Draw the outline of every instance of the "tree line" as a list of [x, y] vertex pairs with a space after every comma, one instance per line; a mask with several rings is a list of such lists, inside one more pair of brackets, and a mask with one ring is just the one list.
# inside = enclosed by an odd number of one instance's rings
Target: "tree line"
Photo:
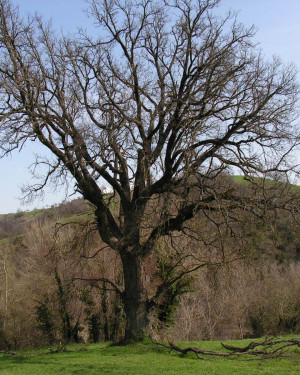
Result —
[[[122, 266], [117, 256], [101, 242], [95, 229], [94, 218], [85, 202], [79, 201], [72, 204], [41, 211], [34, 220], [30, 212], [13, 219], [27, 222], [23, 236], [15, 236], [1, 240], [0, 246], [0, 350], [15, 350], [21, 347], [36, 346], [58, 343], [78, 342], [119, 341], [123, 338], [126, 324], [126, 316], [121, 296], [106, 280], [111, 280], [121, 290], [123, 286]], [[299, 229], [286, 214], [267, 220], [253, 222], [247, 229], [249, 238], [247, 252], [241, 253], [236, 241], [228, 235], [223, 238], [231, 246], [226, 262], [222, 261], [223, 253], [207, 246], [190, 242], [185, 244], [187, 253], [200, 253], [206, 264], [191, 275], [179, 279], [176, 285], [165, 292], [160, 301], [160, 306], [153, 315], [150, 334], [154, 337], [181, 341], [256, 337], [300, 332], [299, 298], [300, 294], [299, 273]], [[148, 258], [144, 276], [153, 286], [153, 290], [162, 285], [171, 277], [179, 276], [184, 265], [180, 263], [172, 244], [161, 243], [159, 263], [153, 258]], [[190, 230], [209, 225], [210, 221], [197, 218], [190, 223]], [[239, 230], [245, 237], [245, 227], [241, 224]], [[179, 242], [185, 241], [182, 235]]]

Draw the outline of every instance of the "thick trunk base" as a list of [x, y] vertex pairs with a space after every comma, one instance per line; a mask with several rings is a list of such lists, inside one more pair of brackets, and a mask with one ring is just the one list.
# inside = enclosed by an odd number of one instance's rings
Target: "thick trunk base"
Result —
[[147, 296], [147, 289], [145, 279], [145, 274], [143, 264], [143, 259], [135, 254], [129, 253], [122, 259], [124, 275], [125, 292], [124, 295], [124, 306], [126, 317], [126, 321], [125, 340], [137, 340], [149, 334], [150, 313], [148, 297]]

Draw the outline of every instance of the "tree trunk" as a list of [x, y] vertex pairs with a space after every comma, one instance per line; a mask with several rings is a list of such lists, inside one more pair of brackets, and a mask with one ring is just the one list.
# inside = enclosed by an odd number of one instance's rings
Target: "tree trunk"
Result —
[[150, 313], [148, 297], [145, 282], [145, 274], [143, 264], [143, 258], [137, 255], [136, 252], [126, 252], [122, 259], [125, 289], [123, 302], [126, 316], [125, 342], [131, 339], [136, 339], [146, 334], [149, 329], [149, 317]]

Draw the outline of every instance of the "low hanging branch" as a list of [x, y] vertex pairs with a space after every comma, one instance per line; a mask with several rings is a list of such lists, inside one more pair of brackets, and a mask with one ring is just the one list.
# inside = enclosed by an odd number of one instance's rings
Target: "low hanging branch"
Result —
[[172, 350], [182, 353], [184, 355], [190, 352], [194, 353], [200, 359], [204, 358], [200, 356], [212, 356], [223, 357], [236, 356], [249, 355], [269, 357], [273, 357], [282, 354], [283, 350], [287, 348], [292, 346], [296, 346], [300, 347], [300, 340], [296, 339], [276, 340], [266, 339], [265, 341], [257, 342], [250, 342], [248, 346], [243, 347], [239, 347], [228, 345], [221, 343], [224, 348], [231, 352], [221, 352], [205, 350], [197, 347], [192, 347], [182, 348], [178, 346], [171, 342], [167, 345], [162, 343], [155, 343], [158, 345], [166, 348]]

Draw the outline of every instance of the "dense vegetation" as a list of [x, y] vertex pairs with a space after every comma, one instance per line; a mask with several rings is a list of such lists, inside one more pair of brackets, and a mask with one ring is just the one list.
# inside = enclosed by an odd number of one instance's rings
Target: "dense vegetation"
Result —
[[[124, 308], [120, 296], [106, 280], [111, 279], [120, 290], [123, 283], [119, 259], [99, 240], [90, 206], [83, 200], [79, 199], [59, 206], [46, 209], [0, 216], [1, 237], [0, 244], [0, 349], [12, 349], [61, 342], [84, 342], [117, 341], [123, 337], [125, 322]], [[235, 229], [235, 234], [243, 234], [243, 249], [239, 248], [236, 239], [232, 240], [232, 233], [222, 238], [227, 241], [225, 258], [211, 246], [204, 249], [205, 242], [183, 242], [184, 238], [180, 236], [181, 245], [196, 254], [200, 252], [204, 265], [192, 274], [188, 274], [170, 289], [152, 321], [152, 336], [178, 340], [231, 339], [300, 332], [300, 279], [299, 248], [300, 230], [291, 216], [279, 212], [261, 220], [250, 222], [246, 216]], [[161, 282], [155, 275], [157, 268], [161, 279], [176, 273], [176, 267], [169, 266], [177, 260], [167, 241], [158, 248], [160, 263], [149, 257], [145, 274], [155, 286]], [[209, 223], [197, 218], [189, 221], [189, 230], [196, 230], [197, 226], [204, 226], [212, 239]], [[117, 211], [118, 199], [109, 196], [111, 207]]]

